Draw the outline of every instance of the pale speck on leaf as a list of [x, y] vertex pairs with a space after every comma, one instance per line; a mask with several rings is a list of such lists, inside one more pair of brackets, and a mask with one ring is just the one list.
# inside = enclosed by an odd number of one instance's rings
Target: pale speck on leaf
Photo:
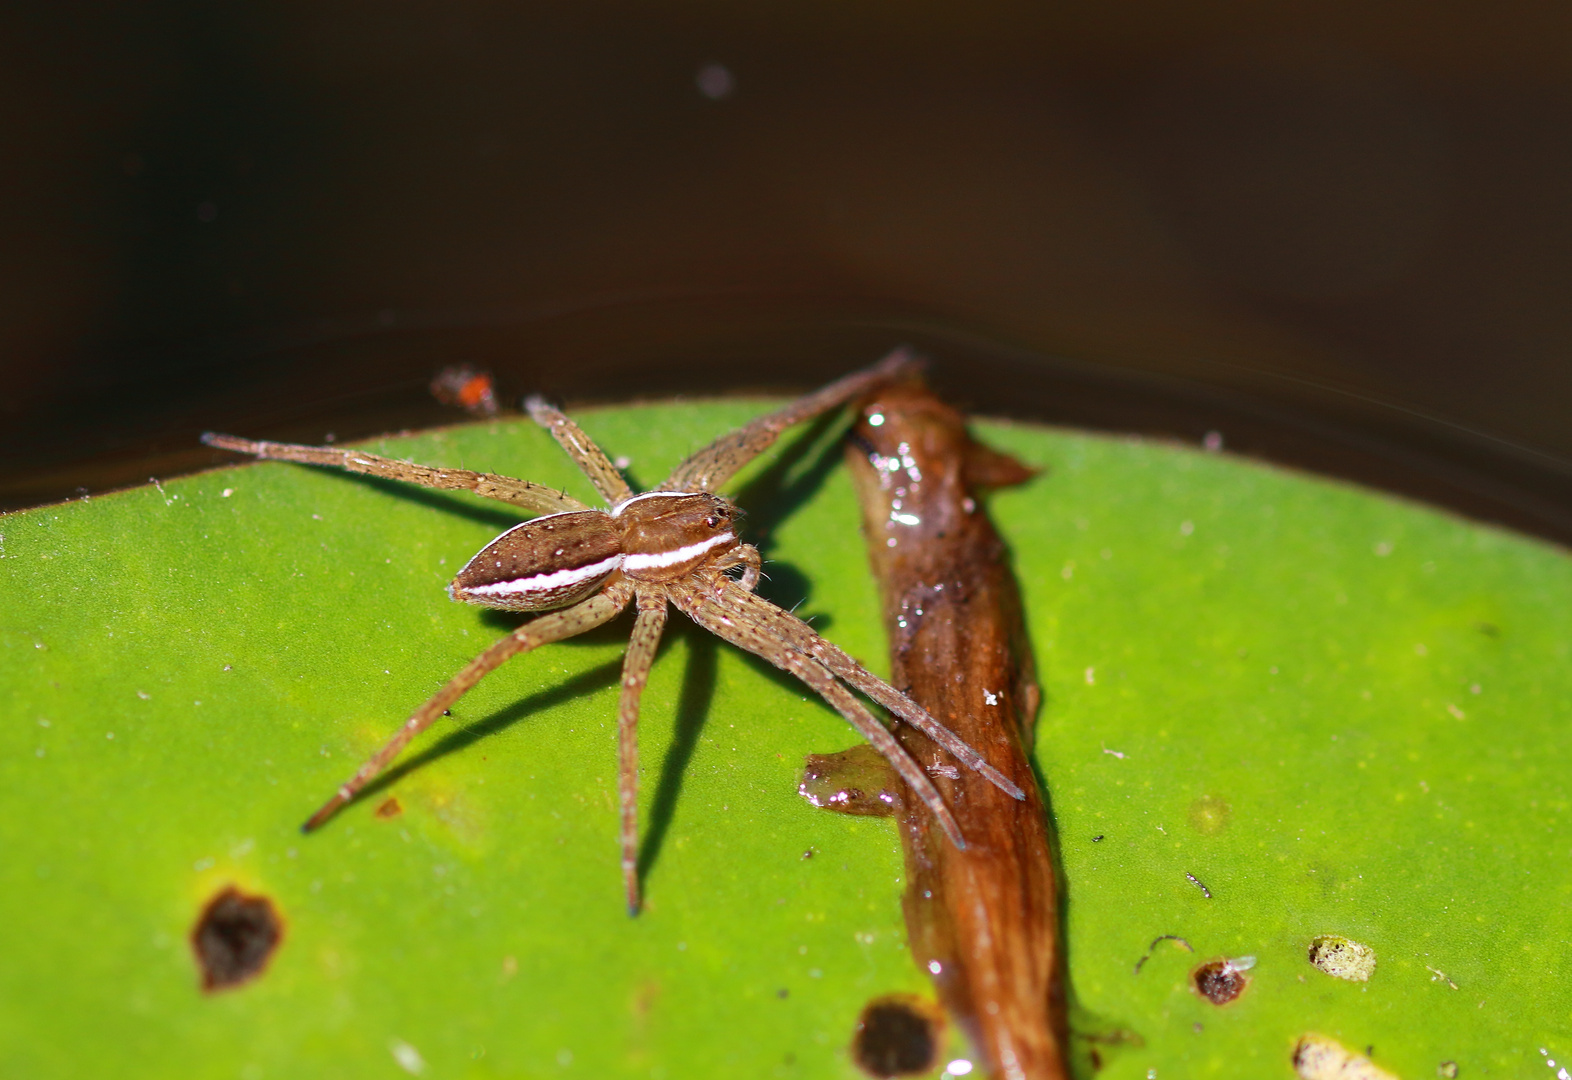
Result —
[[426, 1070], [426, 1061], [414, 1046], [402, 1040], [394, 1038], [389, 1042], [389, 1049], [396, 1063], [404, 1070], [412, 1075], [420, 1075]]

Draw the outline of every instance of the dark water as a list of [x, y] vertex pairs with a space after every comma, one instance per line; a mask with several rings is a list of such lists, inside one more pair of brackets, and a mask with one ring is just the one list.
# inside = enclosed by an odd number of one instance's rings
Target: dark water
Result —
[[202, 466], [192, 438], [206, 427], [315, 440], [443, 421], [424, 389], [434, 369], [463, 360], [495, 367], [508, 394], [544, 389], [571, 402], [811, 386], [907, 340], [935, 354], [940, 385], [979, 411], [1196, 440], [1217, 429], [1230, 448], [1364, 481], [1562, 540], [1572, 539], [1572, 127], [1572, 21], [1554, 4], [1458, 5], [1403, 14], [1356, 4], [1270, 12], [1234, 5], [998, 5], [983, 11], [901, 5], [577, 7], [486, 4], [229, 7], [158, 1], [93, 7], [12, 6], [0, 23], [0, 506], [23, 506]]

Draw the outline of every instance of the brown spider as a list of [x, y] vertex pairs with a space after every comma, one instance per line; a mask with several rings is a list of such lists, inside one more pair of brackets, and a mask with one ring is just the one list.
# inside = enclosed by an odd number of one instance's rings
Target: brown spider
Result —
[[[618, 726], [622, 867], [630, 914], [638, 911], [636, 787], [637, 779], [636, 725], [639, 703], [671, 603], [701, 626], [797, 677], [837, 710], [883, 754], [927, 806], [953, 844], [965, 847], [959, 828], [929, 777], [887, 729], [842, 685], [842, 681], [923, 732], [961, 761], [1019, 800], [1024, 792], [916, 703], [875, 676], [796, 617], [753, 593], [760, 571], [760, 553], [735, 535], [736, 507], [713, 491], [774, 442], [783, 430], [855, 399], [911, 368], [912, 359], [901, 349], [874, 367], [851, 375], [718, 439], [683, 461], [666, 481], [651, 491], [636, 495], [607, 457], [574, 422], [536, 397], [525, 403], [533, 419], [549, 430], [607, 501], [609, 510], [594, 509], [542, 485], [498, 475], [420, 465], [347, 449], [255, 441], [211, 433], [202, 436], [206, 444], [263, 458], [332, 466], [435, 488], [468, 490], [542, 515], [506, 531], [468, 562], [448, 588], [453, 599], [513, 611], [545, 612], [493, 644], [447, 683], [305, 823], [305, 832], [320, 826], [390, 763], [401, 750], [484, 676], [515, 655], [602, 626], [635, 600], [638, 614], [624, 661]], [[726, 573], [740, 566], [740, 579]]]

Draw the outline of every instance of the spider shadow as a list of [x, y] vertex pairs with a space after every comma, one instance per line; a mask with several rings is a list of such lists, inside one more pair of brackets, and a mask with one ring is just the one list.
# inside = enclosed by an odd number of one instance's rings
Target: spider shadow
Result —
[[695, 627], [683, 626], [676, 632], [687, 640], [688, 661], [678, 699], [672, 738], [662, 762], [637, 855], [637, 875], [641, 892], [648, 876], [658, 859], [673, 820], [687, 771], [710, 710], [717, 678], [719, 640]]
[[[666, 641], [679, 634], [688, 645], [688, 663], [678, 700], [672, 740], [663, 759], [638, 853], [637, 872], [641, 888], [658, 860], [674, 816], [687, 771], [712, 704], [717, 677], [720, 640], [688, 623], [668, 624]], [[839, 460], [840, 438], [826, 439], [838, 419], [834, 414], [817, 420], [739, 491], [735, 501], [748, 507], [749, 538], [766, 551], [771, 530], [816, 493]], [[769, 566], [770, 579], [761, 579], [759, 593], [779, 605], [782, 591], [801, 597], [807, 592], [808, 579], [789, 564], [775, 563]], [[752, 668], [788, 693], [802, 693], [802, 683], [767, 662], [746, 652], [742, 653]]]
[[392, 766], [363, 788], [354, 801], [367, 800], [398, 783], [404, 777], [440, 759], [463, 750], [506, 729], [525, 717], [566, 703], [579, 697], [615, 686], [619, 682], [621, 662], [618, 658], [571, 677], [559, 685], [540, 691], [444, 735], [432, 745]]
[[[678, 698], [672, 740], [662, 760], [638, 855], [638, 872], [641, 885], [658, 858], [674, 818], [686, 771], [695, 751], [709, 711], [716, 683], [718, 640], [685, 622], [670, 624], [657, 657], [664, 655], [680, 637], [687, 645], [688, 661]], [[447, 756], [455, 754], [504, 731], [522, 719], [620, 684], [622, 660], [617, 658], [580, 673], [551, 688], [542, 690], [448, 733], [429, 746], [386, 770], [359, 792], [354, 802], [370, 801], [411, 774]], [[555, 645], [590, 644], [627, 640], [629, 617], [625, 614], [605, 626]], [[503, 621], [507, 613], [497, 612], [502, 618], [491, 620], [510, 628], [520, 620]]]

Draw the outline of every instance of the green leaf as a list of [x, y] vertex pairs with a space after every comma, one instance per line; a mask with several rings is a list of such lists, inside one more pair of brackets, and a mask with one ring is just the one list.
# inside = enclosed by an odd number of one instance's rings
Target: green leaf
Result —
[[[264, 463], [1, 518], [0, 927], [0, 1075], [226, 1077], [425, 1076], [854, 1077], [845, 1049], [859, 1008], [876, 993], [927, 991], [903, 946], [900, 855], [891, 823], [815, 812], [794, 793], [803, 754], [841, 749], [854, 739], [834, 712], [761, 665], [675, 621], [649, 687], [641, 731], [648, 910], [625, 916], [617, 866], [613, 713], [624, 623], [513, 662], [465, 698], [377, 791], [307, 838], [297, 825], [436, 687], [513, 623], [445, 598], [451, 573], [512, 520], [503, 506], [296, 466]], [[1320, 1030], [1411, 1079], [1454, 1059], [1464, 1075], [1522, 1075], [1572, 1051], [1572, 877], [1566, 777], [1572, 773], [1572, 560], [1554, 548], [1351, 487], [1166, 445], [984, 424], [986, 438], [1049, 471], [992, 502], [1022, 578], [1046, 696], [1037, 736], [1069, 882], [1069, 959], [1081, 1033], [1130, 1028], [1145, 1045], [1108, 1051], [1103, 1077], [1286, 1075], [1294, 1037]], [[799, 462], [809, 492], [746, 505], [768, 536], [769, 595], [812, 616], [827, 635], [882, 670], [884, 647], [848, 482]], [[188, 937], [206, 901], [228, 885], [271, 898], [285, 921], [284, 940], [265, 973], [239, 988], [204, 994]], [[590, 412], [584, 427], [648, 486], [686, 452], [764, 407], [730, 402]], [[378, 452], [518, 475], [590, 493], [546, 435], [509, 420], [377, 442]], [[1339, 933], [1374, 949], [1378, 966], [1367, 984], [1334, 980], [1306, 962], [1312, 938]], [[1220, 1009], [1190, 990], [1187, 973], [1201, 959], [1256, 956], [1244, 996]], [[1137, 975], [1133, 966], [1159, 934], [1183, 935], [1196, 954], [1162, 942]]]

